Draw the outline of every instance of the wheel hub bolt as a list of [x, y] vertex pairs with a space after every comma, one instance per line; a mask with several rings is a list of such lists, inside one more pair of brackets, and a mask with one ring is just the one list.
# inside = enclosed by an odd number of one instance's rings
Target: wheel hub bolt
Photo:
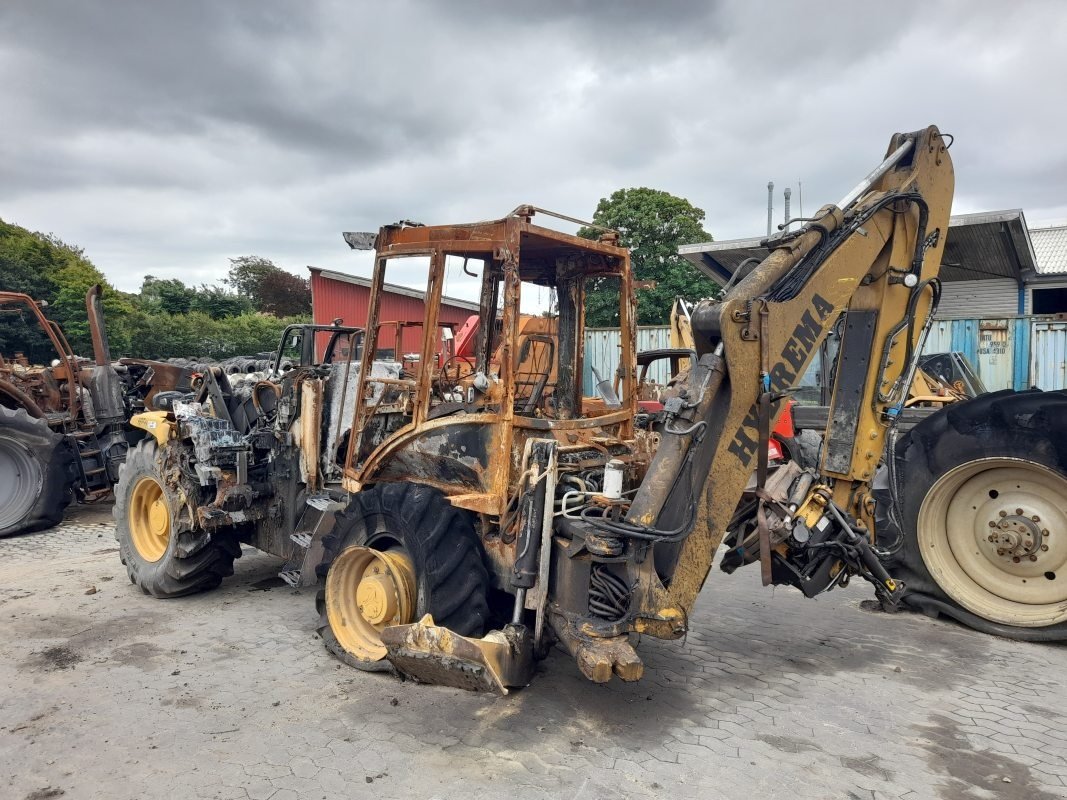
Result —
[[1017, 514], [1016, 515], [1020, 516], [1024, 513], [1022, 508], [1017, 508], [1015, 512]]
[[1035, 555], [1031, 555], [1030, 554], [1029, 559], [1032, 562], [1036, 562], [1037, 560], [1037, 556]]
[[999, 513], [999, 515], [1002, 519], [1003, 518], [1007, 516], [1007, 511], [1003, 510], [1002, 509]]
[[1037, 515], [1031, 515], [1031, 520], [1035, 522], [1039, 522], [1040, 520], [1039, 516]]
[[1012, 558], [1013, 563], [1020, 563], [1021, 559], [1017, 556], [1016, 556]]

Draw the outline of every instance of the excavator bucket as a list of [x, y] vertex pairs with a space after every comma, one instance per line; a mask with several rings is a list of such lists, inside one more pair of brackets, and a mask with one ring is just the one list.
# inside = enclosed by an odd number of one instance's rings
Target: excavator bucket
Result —
[[480, 639], [468, 638], [436, 625], [431, 615], [426, 615], [414, 624], [386, 627], [380, 636], [387, 650], [387, 658], [404, 675], [422, 683], [451, 686], [468, 690], [508, 694], [508, 687], [526, 686], [532, 677], [533, 665], [531, 636], [524, 625], [508, 625], [502, 630], [491, 631]]

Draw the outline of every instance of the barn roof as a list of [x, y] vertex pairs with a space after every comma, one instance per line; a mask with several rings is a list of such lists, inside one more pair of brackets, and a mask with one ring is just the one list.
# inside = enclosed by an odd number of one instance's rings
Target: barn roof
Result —
[[[308, 266], [310, 272], [325, 278], [351, 284], [370, 289], [371, 279], [326, 269]], [[383, 287], [386, 292], [425, 301], [425, 291], [384, 282]], [[479, 312], [479, 304], [464, 300], [443, 296], [441, 304], [475, 312]]]

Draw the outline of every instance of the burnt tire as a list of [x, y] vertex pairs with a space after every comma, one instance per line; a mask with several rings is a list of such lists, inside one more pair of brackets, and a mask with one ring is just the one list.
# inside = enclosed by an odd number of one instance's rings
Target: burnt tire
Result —
[[388, 671], [393, 668], [386, 659], [372, 660], [359, 658], [343, 647], [332, 629], [326, 607], [326, 587], [322, 584], [336, 558], [347, 548], [359, 545], [381, 550], [399, 546], [407, 553], [414, 571], [415, 599], [412, 622], [430, 613], [435, 623], [464, 636], [480, 637], [484, 632], [489, 615], [487, 599], [489, 581], [472, 513], [453, 507], [441, 492], [430, 487], [412, 483], [390, 483], [375, 486], [355, 494], [347, 508], [336, 515], [333, 529], [323, 539], [324, 557], [316, 569], [320, 584], [315, 603], [320, 616], [317, 629], [327, 649], [344, 663], [368, 671]]
[[[158, 447], [154, 438], [148, 437], [137, 444], [129, 453], [120, 470], [119, 481], [114, 490], [115, 503], [113, 512], [121, 559], [131, 581], [145, 593], [158, 598], [172, 598], [217, 588], [225, 576], [233, 575], [233, 561], [241, 555], [239, 540], [228, 532], [211, 532], [193, 528], [177, 514], [180, 504], [176, 495], [168, 487], [159, 472], [157, 461]], [[150, 524], [152, 515], [162, 525], [162, 514], [166, 514], [167, 536], [155, 536]], [[142, 494], [154, 495], [158, 492], [159, 497], [146, 515]], [[139, 527], [144, 524], [150, 525], [147, 533]]]
[[10, 409], [0, 405], [0, 537], [50, 528], [62, 521], [64, 509], [72, 502], [76, 474], [73, 454], [63, 436], [51, 430], [44, 419], [31, 417], [24, 409]]
[[[1067, 564], [1060, 570], [1067, 553], [1067, 511], [1067, 498], [1058, 493], [1067, 485], [1067, 392], [1013, 391], [1008, 390], [954, 404], [922, 421], [900, 440], [895, 451], [896, 490], [889, 486], [903, 534], [895, 553], [883, 560], [892, 575], [907, 584], [903, 604], [931, 615], [943, 614], [980, 631], [1021, 641], [1067, 641]], [[1032, 560], [1025, 549], [1037, 546]], [[1005, 529], [1013, 547], [1004, 544]]]

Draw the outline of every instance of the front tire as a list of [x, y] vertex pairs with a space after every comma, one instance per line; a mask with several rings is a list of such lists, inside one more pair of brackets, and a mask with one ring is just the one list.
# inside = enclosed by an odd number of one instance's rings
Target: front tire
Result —
[[131, 450], [120, 470], [119, 481], [115, 488], [114, 518], [122, 563], [126, 566], [130, 580], [145, 593], [158, 598], [172, 598], [216, 588], [225, 576], [233, 575], [233, 561], [240, 556], [240, 543], [234, 538], [221, 533], [195, 529], [178, 514], [181, 504], [161, 474], [156, 441], [149, 436]]
[[899, 550], [886, 561], [891, 573], [906, 584], [905, 604], [931, 614], [942, 613], [981, 631], [1021, 640], [1054, 641], [1067, 639], [1067, 392], [1003, 391], [955, 404], [921, 422], [900, 441], [895, 453], [899, 510], [905, 533]]
[[409, 482], [377, 485], [354, 495], [347, 509], [337, 515], [333, 530], [323, 538], [324, 555], [316, 573], [324, 582], [315, 600], [320, 616], [318, 630], [327, 649], [346, 664], [369, 671], [391, 670], [379, 632], [387, 626], [412, 623], [429, 613], [437, 624], [464, 636], [481, 637], [488, 618], [487, 594], [488, 577], [470, 512], [453, 507], [439, 490]]
[[73, 456], [64, 438], [50, 429], [45, 420], [32, 417], [24, 410], [0, 406], [0, 537], [22, 532], [29, 532], [53, 527], [62, 520], [64, 510], [72, 500], [75, 477]]

